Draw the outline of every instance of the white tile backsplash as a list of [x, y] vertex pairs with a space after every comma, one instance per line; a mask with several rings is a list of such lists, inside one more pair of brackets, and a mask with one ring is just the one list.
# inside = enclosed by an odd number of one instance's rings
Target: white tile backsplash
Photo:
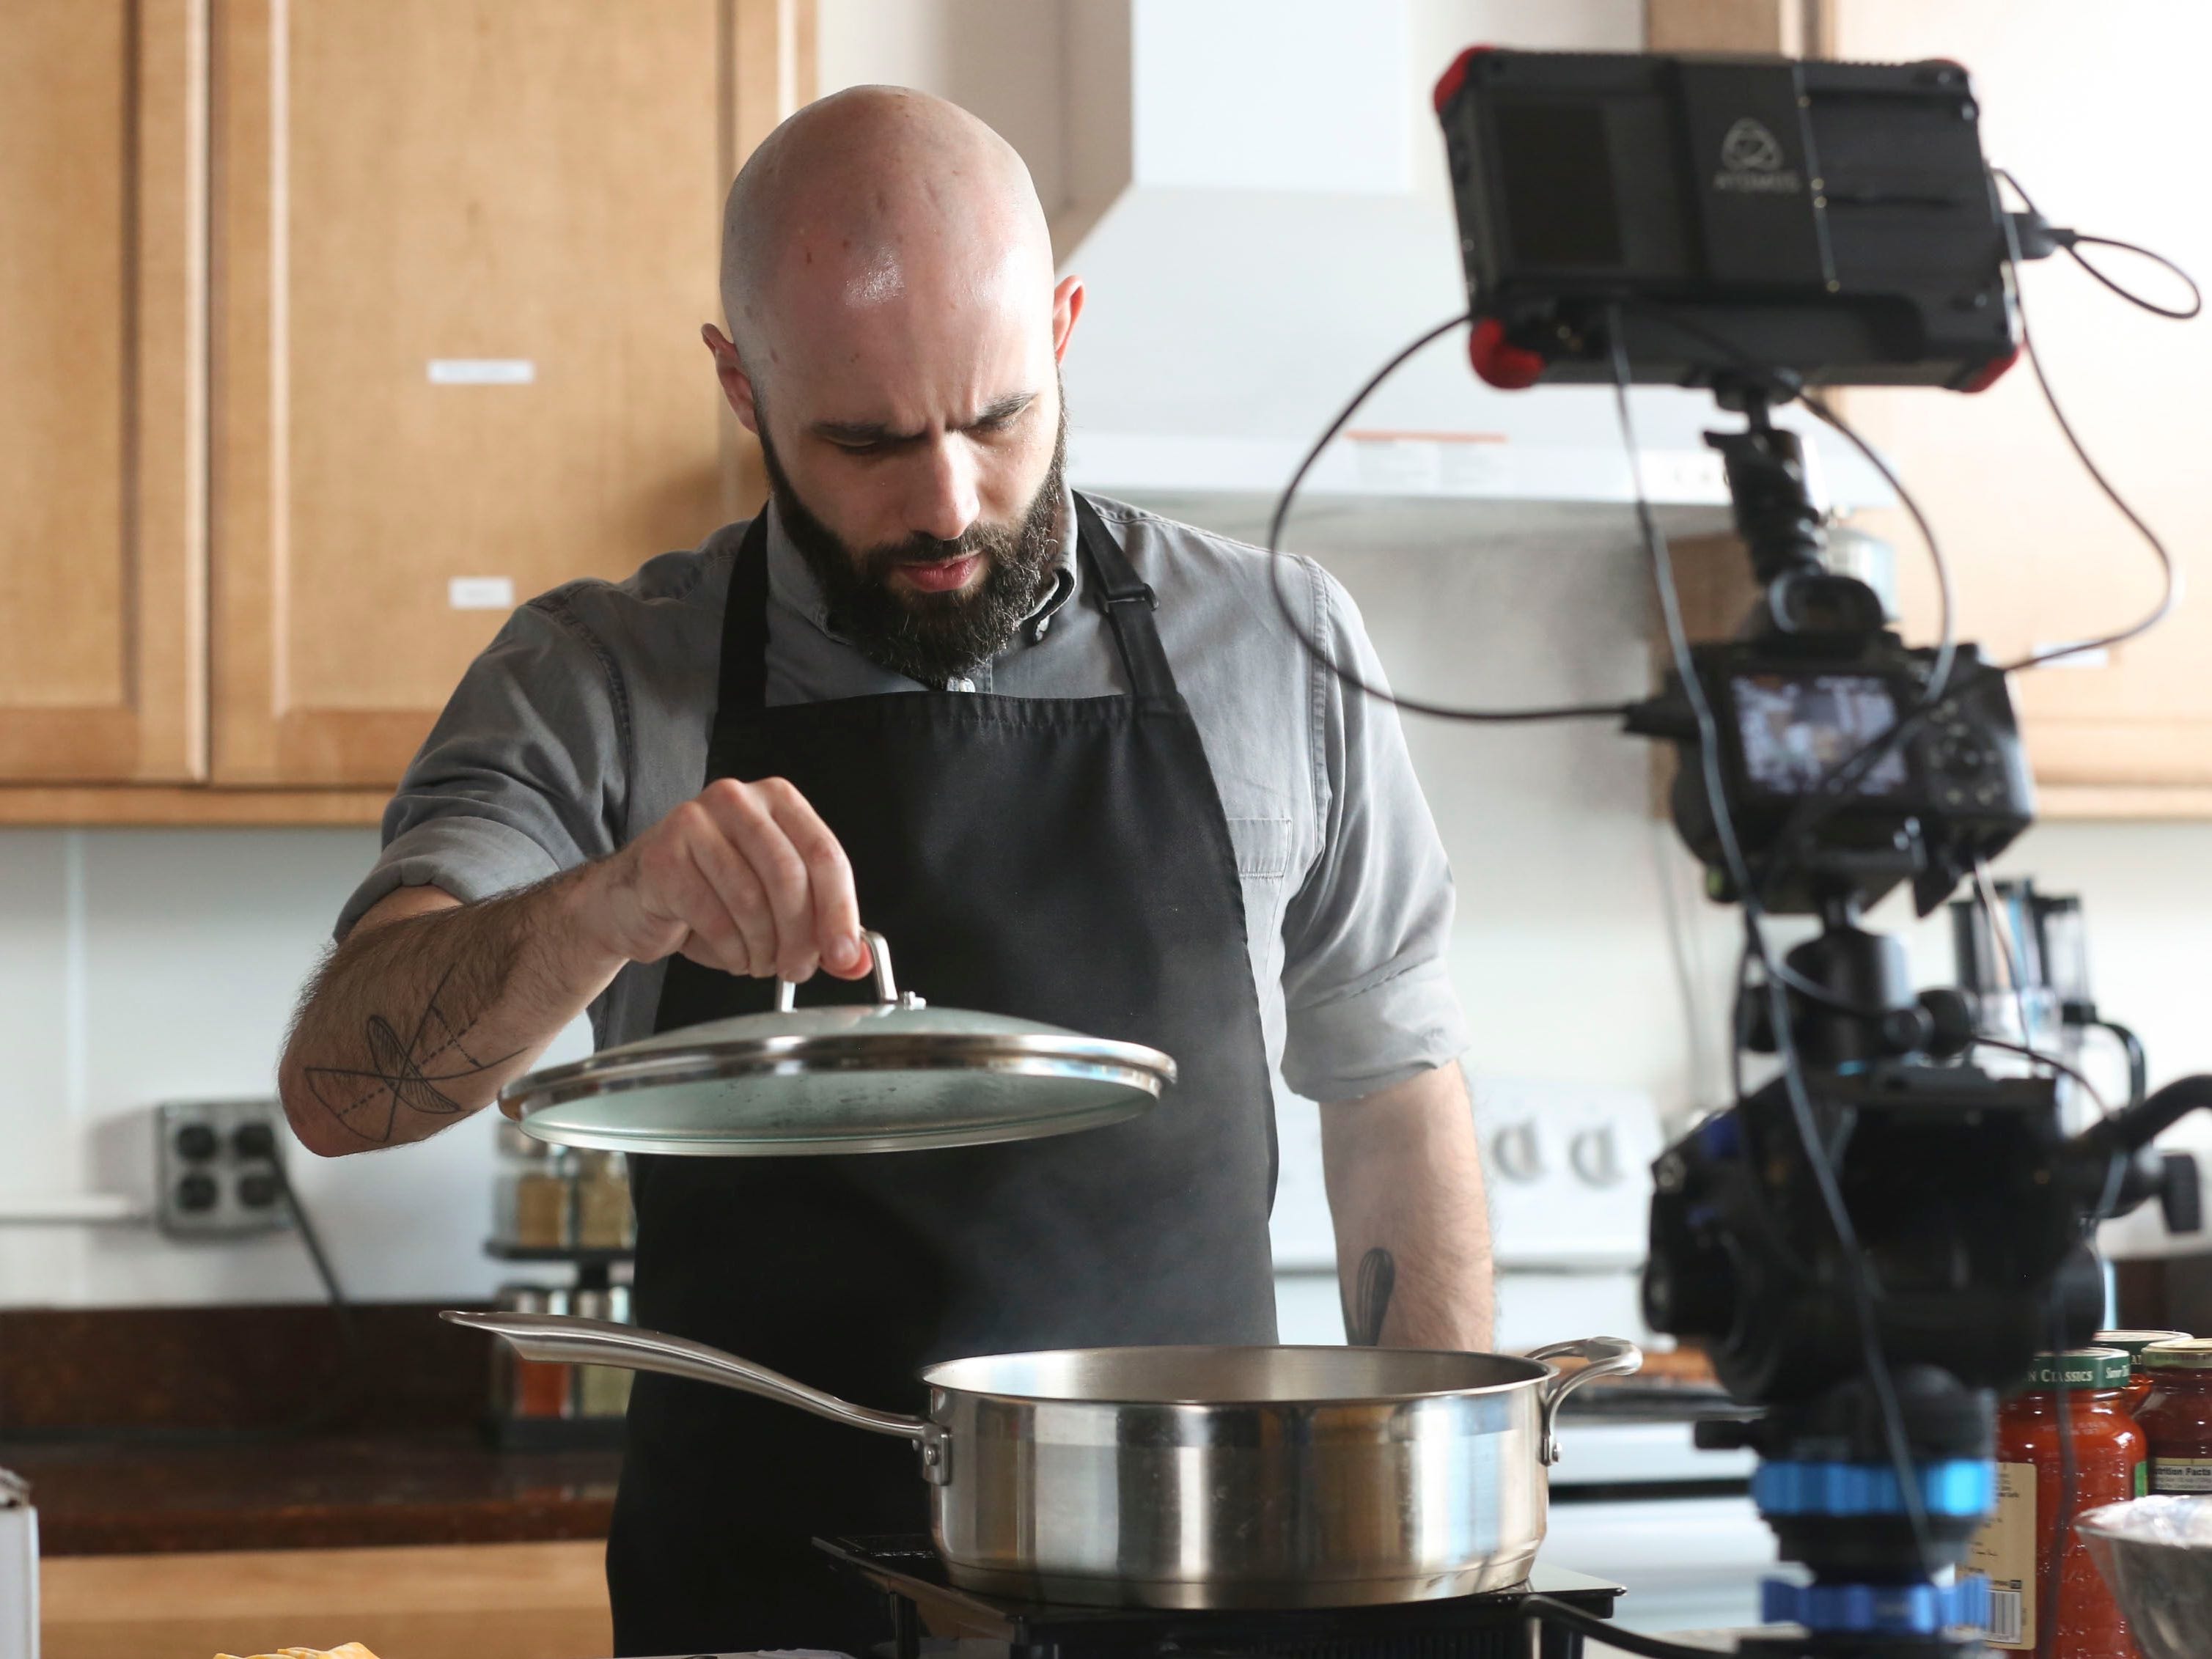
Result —
[[[0, 831], [0, 1212], [9, 1192], [112, 1191], [151, 1205], [153, 1167], [149, 1108], [162, 1100], [272, 1094], [275, 1062], [295, 998], [324, 945], [339, 904], [374, 856], [378, 838], [368, 830]], [[490, 1222], [493, 1121], [482, 1115], [422, 1145], [337, 1161], [295, 1150], [289, 1167], [349, 1293], [371, 1300], [479, 1295], [507, 1275], [480, 1254]], [[298, 1238], [288, 1232], [240, 1241], [173, 1243], [144, 1224], [91, 1227], [0, 1224], [0, 1304], [113, 1304], [310, 1299], [320, 1294]], [[562, 1037], [555, 1057], [583, 1052], [580, 1032]]]

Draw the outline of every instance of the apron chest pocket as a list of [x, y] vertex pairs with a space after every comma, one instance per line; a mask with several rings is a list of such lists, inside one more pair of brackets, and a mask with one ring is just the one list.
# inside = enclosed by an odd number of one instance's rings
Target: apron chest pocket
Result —
[[1290, 817], [1231, 817], [1225, 820], [1240, 878], [1279, 879], [1287, 873], [1290, 862], [1292, 821]]

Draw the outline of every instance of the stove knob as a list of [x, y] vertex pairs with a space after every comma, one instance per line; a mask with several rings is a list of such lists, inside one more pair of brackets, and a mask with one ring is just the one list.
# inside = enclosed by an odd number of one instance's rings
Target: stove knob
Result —
[[1491, 1166], [1499, 1175], [1510, 1181], [1528, 1183], [1541, 1179], [1546, 1173], [1534, 1122], [1525, 1121], [1504, 1126], [1492, 1138]]
[[1575, 1172], [1587, 1183], [1601, 1188], [1620, 1184], [1626, 1175], [1620, 1163], [1617, 1137], [1613, 1126], [1607, 1125], [1583, 1131], [1570, 1140], [1569, 1161]]

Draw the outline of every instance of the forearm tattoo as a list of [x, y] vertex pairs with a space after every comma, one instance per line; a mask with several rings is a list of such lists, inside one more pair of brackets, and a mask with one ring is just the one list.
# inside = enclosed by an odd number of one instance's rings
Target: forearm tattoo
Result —
[[1379, 1346], [1395, 1285], [1395, 1259], [1390, 1250], [1378, 1246], [1369, 1250], [1362, 1259], [1344, 1310], [1347, 1341], [1351, 1346]]
[[401, 1109], [428, 1115], [453, 1116], [464, 1109], [437, 1086], [494, 1069], [513, 1059], [520, 1049], [494, 1058], [482, 1058], [465, 1044], [481, 1014], [461, 1014], [446, 1003], [455, 969], [447, 968], [405, 1036], [380, 1012], [368, 1015], [361, 1037], [366, 1062], [359, 1066], [307, 1066], [303, 1074], [314, 1098], [343, 1128], [369, 1145], [388, 1145], [393, 1139]]

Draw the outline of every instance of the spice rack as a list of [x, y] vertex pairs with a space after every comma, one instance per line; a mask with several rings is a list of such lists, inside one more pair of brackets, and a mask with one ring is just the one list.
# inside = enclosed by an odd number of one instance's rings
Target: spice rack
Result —
[[[499, 1127], [494, 1236], [484, 1243], [486, 1255], [505, 1262], [566, 1267], [572, 1270], [568, 1285], [512, 1284], [501, 1287], [497, 1302], [502, 1309], [629, 1322], [628, 1269], [633, 1259], [634, 1226], [626, 1169], [619, 1154], [580, 1152], [535, 1141], [509, 1122]], [[496, 1354], [485, 1428], [491, 1443], [503, 1449], [550, 1449], [619, 1445], [631, 1374], [614, 1368], [572, 1366], [520, 1359], [502, 1346]]]

